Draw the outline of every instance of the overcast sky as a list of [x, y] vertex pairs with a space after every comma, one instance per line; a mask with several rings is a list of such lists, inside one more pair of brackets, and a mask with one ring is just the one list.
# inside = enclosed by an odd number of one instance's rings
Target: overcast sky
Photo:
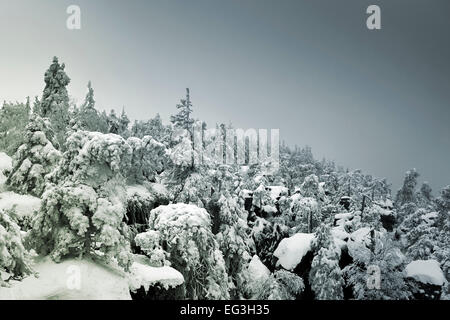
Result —
[[[0, 100], [23, 100], [27, 96], [41, 95], [44, 86], [43, 75], [56, 54], [65, 65], [71, 81], [68, 92], [80, 102], [84, 98], [87, 82], [92, 79], [98, 110], [125, 107], [131, 119], [149, 119], [159, 112], [166, 121], [175, 111], [175, 105], [189, 86], [196, 116], [212, 125], [217, 122], [231, 123], [240, 128], [279, 128], [281, 138], [291, 145], [310, 145], [317, 159], [325, 157], [352, 169], [359, 168], [376, 176], [388, 178], [397, 189], [406, 171], [414, 166], [436, 191], [450, 183], [450, 13], [450, 0], [345, 1], [257, 0], [131, 0], [127, 1], [101, 0], [13, 0], [0, 0]], [[66, 28], [66, 7], [75, 3], [81, 7], [82, 30], [72, 31]], [[366, 27], [366, 7], [377, 3], [381, 8], [382, 30], [369, 31]]]

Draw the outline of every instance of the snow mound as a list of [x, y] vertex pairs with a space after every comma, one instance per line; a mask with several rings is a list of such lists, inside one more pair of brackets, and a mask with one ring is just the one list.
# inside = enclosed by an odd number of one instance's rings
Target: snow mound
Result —
[[49, 257], [44, 258], [37, 257], [33, 266], [34, 270], [39, 273], [39, 277], [30, 276], [21, 281], [13, 281], [10, 288], [0, 288], [0, 300], [131, 300], [127, 278], [125, 274], [121, 271], [99, 263], [88, 260], [83, 260], [71, 259], [58, 263], [53, 262]]
[[131, 275], [129, 284], [130, 288], [133, 292], [137, 290], [141, 287], [144, 287], [146, 293], [149, 289], [149, 287], [158, 284], [167, 289], [171, 287], [176, 287], [184, 283], [184, 278], [182, 274], [178, 271], [168, 266], [158, 267], [154, 267], [134, 261], [130, 269]]
[[446, 280], [438, 262], [435, 260], [416, 260], [409, 263], [406, 267], [405, 271], [406, 273], [406, 277], [415, 279], [415, 280], [426, 284], [430, 284], [434, 285], [441, 286], [446, 282]]
[[211, 224], [211, 220], [209, 215], [207, 211], [194, 205], [188, 204], [178, 203], [176, 204], [172, 204], [160, 206], [152, 210], [150, 219], [153, 223], [154, 229], [160, 229], [168, 226], [189, 227], [203, 226], [204, 227], [209, 228]]
[[12, 192], [5, 192], [0, 194], [0, 210], [7, 210], [11, 209], [16, 205], [16, 212], [19, 217], [32, 216], [33, 212], [39, 210], [41, 203], [41, 199], [30, 195], [23, 195]]
[[300, 263], [302, 259], [311, 249], [311, 243], [314, 238], [314, 233], [309, 234], [305, 233], [297, 233], [290, 237], [282, 239], [276, 250], [275, 250], [273, 255], [279, 259], [277, 263], [281, 265], [285, 269], [291, 271]]
[[275, 206], [268, 205], [264, 205], [262, 208], [262, 211], [268, 214], [273, 214], [277, 213], [277, 210]]
[[263, 281], [267, 279], [270, 275], [270, 271], [261, 261], [257, 255], [254, 255], [248, 266], [248, 271], [251, 281], [254, 282]]

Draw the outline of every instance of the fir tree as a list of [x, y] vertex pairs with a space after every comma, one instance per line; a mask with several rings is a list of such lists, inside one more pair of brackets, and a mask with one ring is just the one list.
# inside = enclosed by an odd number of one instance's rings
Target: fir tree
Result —
[[187, 130], [192, 136], [192, 126], [194, 122], [194, 120], [191, 116], [193, 111], [192, 108], [192, 104], [190, 98], [190, 92], [188, 87], [186, 90], [186, 99], [181, 99], [180, 104], [176, 104], [179, 111], [176, 115], [171, 116], [171, 122], [176, 126], [183, 129]]
[[46, 85], [45, 86], [38, 110], [40, 115], [43, 117], [49, 118], [56, 136], [57, 145], [55, 147], [64, 149], [64, 143], [66, 139], [66, 131], [69, 125], [69, 98], [66, 86], [70, 83], [70, 79], [65, 72], [65, 64], [59, 64], [57, 57], [53, 57], [53, 62], [45, 74], [44, 80]]
[[41, 196], [45, 189], [46, 177], [57, 165], [61, 157], [61, 153], [55, 149], [53, 144], [54, 136], [51, 126], [48, 120], [37, 115], [33, 114], [26, 128], [24, 136], [24, 143], [18, 149], [13, 158], [13, 167], [6, 182], [7, 186], [12, 190], [19, 193], [25, 194], [29, 193], [35, 196]]
[[81, 130], [106, 133], [107, 129], [107, 123], [103, 120], [98, 112], [95, 108], [94, 91], [92, 87], [90, 80], [88, 83], [88, 91], [84, 101], [80, 108], [76, 114], [76, 119], [75, 121], [78, 129]]
[[17, 279], [32, 273], [31, 264], [31, 259], [30, 255], [23, 245], [22, 233], [19, 227], [5, 211], [0, 210], [0, 274], [2, 275], [0, 278], [0, 287], [8, 285], [3, 277], [5, 274], [9, 275], [9, 279]]
[[339, 264], [339, 255], [331, 234], [330, 229], [327, 225], [322, 224], [317, 230], [312, 246], [317, 253], [312, 262], [311, 269], [309, 276], [309, 280], [311, 284], [312, 289], [315, 294], [316, 299], [323, 300], [339, 300], [343, 299], [343, 288], [344, 282]]

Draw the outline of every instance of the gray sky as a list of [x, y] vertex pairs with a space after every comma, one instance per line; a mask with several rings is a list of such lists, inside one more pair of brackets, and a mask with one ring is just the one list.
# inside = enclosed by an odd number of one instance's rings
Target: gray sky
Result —
[[[392, 181], [395, 189], [399, 186], [406, 170], [416, 167], [421, 174], [421, 180], [428, 180], [436, 191], [450, 183], [450, 18], [450, 0], [345, 1], [257, 0], [191, 0], [187, 1], [45, 0], [0, 0], [0, 100], [23, 100], [27, 96], [41, 95], [44, 86], [43, 75], [55, 54], [64, 63], [71, 82], [68, 92], [80, 101], [84, 98], [87, 82], [92, 79], [98, 109], [121, 109], [123, 105], [131, 119], [148, 119], [158, 112], [167, 121], [186, 87], [190, 88], [196, 117], [211, 123], [232, 121], [239, 128], [279, 128], [281, 137], [290, 145], [310, 145], [317, 158], [325, 157], [347, 167], [357, 168]], [[74, 3], [81, 7], [82, 29], [77, 31], [66, 30], [66, 7]], [[381, 8], [382, 30], [370, 31], [366, 28], [366, 7], [377, 3]]]

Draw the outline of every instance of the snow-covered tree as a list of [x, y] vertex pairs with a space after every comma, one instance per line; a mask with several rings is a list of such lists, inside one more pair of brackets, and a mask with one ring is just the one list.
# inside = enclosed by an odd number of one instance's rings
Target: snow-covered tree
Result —
[[322, 224], [317, 228], [312, 246], [316, 254], [313, 259], [309, 276], [309, 280], [316, 299], [321, 300], [339, 300], [343, 299], [343, 289], [344, 281], [342, 277], [342, 272], [339, 266], [339, 259], [340, 257], [329, 228], [326, 224]]
[[0, 109], [0, 149], [11, 156], [16, 152], [20, 145], [22, 145], [24, 141], [25, 131], [26, 125], [28, 124], [31, 108], [29, 98], [28, 98], [26, 103], [6, 103], [5, 101]]
[[186, 130], [178, 130], [174, 138], [174, 146], [168, 149], [167, 153], [169, 160], [169, 170], [164, 172], [164, 179], [169, 188], [173, 197], [173, 202], [182, 202], [186, 203], [199, 204], [203, 207], [207, 201], [206, 197], [211, 191], [208, 187], [209, 184], [206, 176], [206, 167], [202, 165], [193, 166], [193, 161], [194, 157], [200, 157], [197, 150], [193, 149], [191, 137]]
[[[206, 210], [193, 205], [179, 203], [159, 207], [151, 211], [149, 222], [149, 229], [146, 233], [137, 235], [137, 243], [142, 244], [144, 252], [152, 252], [153, 248], [162, 248], [168, 255], [171, 266], [180, 271], [184, 275], [186, 290], [186, 299], [229, 299], [229, 282], [224, 259], [217, 242], [211, 231], [211, 218]], [[155, 236], [159, 242], [159, 246], [155, 245]], [[158, 251], [158, 255], [162, 257], [166, 255]], [[146, 242], [150, 244], [150, 248], [145, 246]], [[157, 236], [154, 231], [158, 232]]]
[[396, 200], [396, 206], [400, 207], [405, 204], [410, 203], [414, 203], [416, 200], [416, 187], [418, 183], [417, 181], [419, 174], [416, 169], [412, 169], [407, 171], [405, 175], [403, 186], [398, 190]]
[[119, 129], [118, 131], [119, 135], [120, 135], [125, 138], [128, 138], [130, 135], [129, 125], [130, 121], [128, 117], [125, 112], [125, 110], [123, 107], [122, 112], [119, 121]]
[[289, 236], [289, 232], [288, 227], [282, 224], [278, 223], [273, 223], [263, 218], [257, 217], [257, 218], [253, 225], [252, 230], [252, 237], [254, 241], [257, 255], [258, 255], [263, 263], [270, 268], [275, 266], [275, 259], [273, 253], [282, 239]]
[[[438, 227], [438, 234], [437, 238], [435, 251], [434, 256], [440, 263], [448, 282], [450, 282], [450, 185], [442, 189], [440, 196], [436, 200], [438, 212], [436, 223]], [[446, 296], [448, 300], [450, 297], [449, 285], [447, 283], [446, 290]]]
[[[360, 300], [390, 300], [409, 299], [410, 293], [405, 281], [403, 272], [405, 265], [406, 259], [397, 244], [388, 235], [379, 232], [367, 233], [365, 229], [361, 229], [356, 232], [359, 233], [362, 231], [363, 237], [358, 236], [356, 241], [348, 243], [349, 254], [353, 258], [353, 262], [342, 270], [346, 284], [352, 288], [354, 298]], [[370, 239], [369, 234], [374, 234]]]
[[123, 174], [128, 169], [131, 150], [122, 137], [111, 134], [102, 134], [97, 132], [77, 131], [68, 138], [65, 151], [60, 165], [50, 176], [50, 182], [42, 197], [41, 209], [33, 220], [33, 226], [29, 239], [31, 243], [38, 253], [51, 255], [53, 259], [57, 261], [67, 256], [95, 256], [109, 261], [114, 260], [126, 269], [129, 265], [130, 259], [130, 246], [127, 239], [128, 229], [123, 221], [126, 213], [126, 197]]
[[171, 121], [174, 125], [178, 127], [186, 130], [192, 134], [192, 126], [194, 122], [194, 120], [192, 117], [192, 103], [190, 99], [190, 92], [188, 87], [186, 90], [186, 97], [185, 99], [181, 99], [180, 103], [176, 106], [179, 111], [176, 115], [171, 116]]
[[318, 199], [320, 196], [319, 181], [317, 176], [313, 174], [306, 177], [305, 177], [304, 181], [301, 186], [300, 189], [301, 194], [305, 197], [312, 197]]
[[16, 192], [24, 194], [28, 193], [35, 196], [41, 196], [44, 191], [45, 185], [45, 177], [58, 163], [61, 157], [61, 153], [52, 145], [53, 137], [53, 133], [49, 121], [33, 114], [28, 125], [27, 125], [23, 144], [19, 147], [16, 153], [13, 157], [13, 167], [7, 179], [6, 183], [10, 189]]
[[128, 171], [126, 175], [128, 182], [132, 184], [135, 183], [141, 183], [145, 181], [150, 182], [155, 182], [156, 177], [163, 171], [168, 160], [166, 154], [166, 149], [164, 145], [154, 139], [150, 136], [144, 136], [142, 139], [131, 137], [127, 139], [127, 143], [131, 148], [132, 155], [131, 156], [131, 163]]
[[60, 64], [57, 57], [53, 57], [53, 62], [47, 71], [46, 71], [44, 79], [46, 84], [44, 89], [42, 98], [40, 102], [39, 110], [38, 114], [42, 117], [49, 119], [55, 133], [55, 137], [57, 142], [56, 148], [63, 148], [66, 137], [66, 132], [68, 128], [70, 119], [69, 112], [69, 98], [66, 86], [70, 83], [70, 79], [65, 72], [65, 64]]
[[219, 220], [220, 225], [219, 232], [216, 236], [220, 249], [223, 253], [227, 272], [231, 281], [230, 285], [231, 297], [235, 299], [242, 298], [245, 294], [245, 284], [246, 280], [245, 275], [245, 271], [248, 264], [255, 249], [252, 238], [249, 236], [250, 230], [247, 224], [247, 214], [243, 207], [243, 203], [240, 203], [237, 196], [232, 197], [230, 194], [226, 193], [220, 197], [218, 203], [220, 207]]
[[114, 109], [112, 109], [107, 117], [108, 128], [108, 132], [111, 133], [115, 134], [119, 134], [121, 125], [120, 123], [120, 119], [118, 118]]
[[259, 300], [295, 300], [303, 291], [305, 287], [304, 283], [302, 278], [295, 274], [285, 270], [277, 270], [265, 281], [258, 286], [256, 290], [257, 292], [253, 298]]
[[75, 115], [75, 121], [78, 129], [87, 131], [107, 133], [108, 129], [108, 123], [103, 119], [95, 108], [94, 91], [92, 87], [90, 80], [88, 86], [88, 91], [84, 101], [77, 113]]
[[3, 273], [9, 274], [9, 279], [14, 279], [22, 277], [32, 273], [30, 256], [23, 244], [23, 240], [20, 228], [6, 212], [0, 209], [0, 275], [0, 287], [9, 285], [3, 279]]
[[163, 143], [167, 147], [169, 144], [171, 132], [171, 127], [168, 125], [164, 125], [162, 121], [161, 117], [158, 113], [155, 117], [147, 121], [140, 121], [136, 120], [133, 125], [131, 129], [131, 136], [134, 137], [141, 138], [141, 139], [145, 136], [150, 136], [157, 141]]
[[302, 197], [298, 192], [291, 197], [291, 209], [290, 207], [291, 215], [290, 222], [288, 225], [292, 227], [294, 232], [304, 232], [309, 233], [314, 232], [315, 228], [320, 225], [321, 219], [321, 215], [320, 206], [318, 202], [315, 198], [311, 197]]
[[421, 187], [420, 190], [418, 197], [422, 207], [426, 207], [425, 206], [430, 204], [433, 200], [432, 189], [428, 182], [423, 182]]

